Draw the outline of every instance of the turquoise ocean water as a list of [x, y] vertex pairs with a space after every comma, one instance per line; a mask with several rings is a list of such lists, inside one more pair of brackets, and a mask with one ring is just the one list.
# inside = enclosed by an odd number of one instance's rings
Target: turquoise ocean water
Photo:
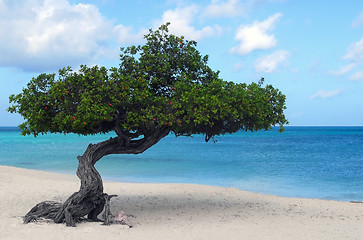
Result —
[[[263, 131], [252, 133], [241, 132], [217, 138], [217, 143], [204, 143], [204, 136], [184, 137], [175, 137], [171, 135], [163, 139], [159, 143], [140, 155], [113, 155], [105, 157], [95, 165], [105, 180], [129, 182], [191, 183], [231, 187], [260, 193], [291, 197], [314, 198], [347, 201], [363, 201], [363, 127], [287, 127], [285, 133], [278, 133], [277, 129], [267, 132]], [[77, 163], [76, 156], [81, 155], [89, 143], [103, 141], [113, 134], [90, 136], [51, 134], [37, 137], [29, 136], [21, 136], [17, 128], [0, 127], [0, 165], [4, 165], [71, 174], [75, 174]]]

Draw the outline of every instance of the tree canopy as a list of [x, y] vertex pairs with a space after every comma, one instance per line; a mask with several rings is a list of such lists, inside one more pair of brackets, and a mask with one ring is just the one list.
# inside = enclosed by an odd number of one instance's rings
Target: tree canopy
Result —
[[206, 141], [217, 135], [242, 131], [270, 130], [272, 126], [279, 125], [281, 131], [287, 122], [284, 115], [285, 103], [285, 95], [271, 85], [265, 85], [263, 79], [256, 83], [247, 84], [224, 81], [219, 76], [219, 72], [211, 69], [208, 65], [208, 56], [202, 56], [196, 48], [197, 43], [169, 33], [167, 24], [154, 31], [150, 30], [145, 36], [146, 44], [121, 48], [120, 66], [109, 69], [98, 66], [89, 67], [82, 65], [78, 71], [74, 71], [69, 67], [61, 69], [58, 74], [53, 73], [49, 74], [44, 73], [32, 79], [20, 94], [10, 96], [10, 106], [7, 111], [20, 113], [26, 120], [19, 126], [23, 135], [30, 134], [34, 135], [50, 133], [72, 133], [87, 135], [115, 131], [119, 138], [128, 140], [139, 138], [158, 128], [162, 128], [179, 136], [190, 136], [194, 134], [204, 134]]

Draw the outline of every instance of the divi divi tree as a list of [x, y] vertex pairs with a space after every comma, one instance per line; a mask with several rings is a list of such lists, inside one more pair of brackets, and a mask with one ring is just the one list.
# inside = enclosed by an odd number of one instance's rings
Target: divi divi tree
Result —
[[98, 221], [98, 215], [103, 211], [108, 195], [103, 192], [103, 183], [100, 175], [93, 165], [103, 157], [110, 154], [140, 154], [171, 133], [177, 136], [191, 136], [195, 134], [203, 134], [206, 142], [216, 136], [242, 131], [268, 130], [278, 124], [283, 131], [283, 125], [287, 123], [284, 113], [285, 105], [285, 95], [271, 85], [265, 85], [262, 79], [256, 83], [247, 84], [224, 81], [219, 76], [219, 72], [211, 69], [208, 65], [208, 56], [202, 56], [196, 48], [196, 42], [170, 34], [167, 23], [155, 31], [151, 30], [145, 36], [146, 44], [121, 48], [120, 66], [109, 69], [97, 66], [89, 67], [82, 65], [78, 71], [73, 71], [70, 67], [61, 69], [58, 74], [42, 74], [32, 79], [20, 94], [10, 96], [9, 112], [18, 113], [25, 119], [19, 127], [23, 135], [33, 135], [55, 133], [89, 135], [114, 132], [114, 137], [95, 144], [90, 144], [82, 155], [77, 157], [79, 162], [77, 174], [81, 182], [80, 189], [69, 197], [64, 203], [44, 202], [37, 204], [25, 217], [24, 221], [28, 222], [41, 217], [52, 219], [57, 223], [66, 222], [66, 226], [75, 226], [76, 219], [86, 216], [91, 220]]

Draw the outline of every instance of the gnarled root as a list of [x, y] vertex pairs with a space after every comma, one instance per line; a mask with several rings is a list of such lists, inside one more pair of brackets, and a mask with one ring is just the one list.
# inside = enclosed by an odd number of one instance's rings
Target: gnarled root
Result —
[[103, 193], [98, 191], [90, 184], [88, 187], [72, 194], [63, 204], [57, 202], [49, 201], [42, 202], [38, 204], [34, 207], [25, 215], [24, 219], [24, 223], [28, 223], [43, 218], [54, 220], [55, 223], [61, 223], [66, 222], [66, 226], [76, 226], [76, 221], [86, 215], [90, 221], [101, 221], [97, 217], [103, 210], [106, 201]]
[[86, 198], [80, 199], [80, 192], [76, 192], [70, 196], [64, 204], [52, 201], [46, 201], [39, 203], [35, 206], [24, 216], [23, 221], [26, 224], [33, 221], [36, 221], [42, 218], [46, 219], [50, 219], [57, 223], [61, 223], [66, 222], [66, 226], [76, 226], [76, 221], [88, 214], [88, 220], [93, 221], [102, 221], [97, 217], [104, 209], [103, 218], [103, 225], [109, 225], [114, 222], [128, 225], [129, 227], [133, 227], [127, 222], [121, 222], [120, 219], [114, 218], [110, 210], [110, 201], [112, 197], [117, 197], [117, 195], [109, 195], [105, 193], [101, 194], [98, 199], [95, 199], [95, 196]]
[[62, 206], [62, 204], [57, 202], [51, 201], [46, 201], [39, 203], [30, 210], [24, 217], [23, 222], [26, 224], [30, 222], [35, 221], [40, 218], [53, 219], [55, 219], [55, 217]]

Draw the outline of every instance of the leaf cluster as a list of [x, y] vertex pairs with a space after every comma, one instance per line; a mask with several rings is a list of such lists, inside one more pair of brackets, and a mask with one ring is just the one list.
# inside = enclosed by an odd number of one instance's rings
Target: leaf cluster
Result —
[[246, 84], [239, 84], [222, 80], [218, 75], [219, 71], [213, 71], [208, 65], [208, 56], [202, 56], [196, 48], [197, 43], [169, 33], [167, 24], [154, 31], [150, 30], [145, 36], [146, 45], [121, 48], [120, 61], [120, 66], [109, 69], [97, 66], [89, 67], [82, 65], [78, 71], [73, 71], [70, 67], [61, 69], [58, 74], [42, 74], [32, 79], [20, 94], [10, 96], [10, 103], [9, 112], [16, 112], [22, 115], [26, 121], [19, 126], [23, 135], [30, 134], [36, 135], [47, 133], [75, 133], [85, 135], [115, 131], [119, 136], [124, 134], [129, 137], [137, 137], [157, 127], [167, 127], [177, 136], [190, 136], [194, 134], [204, 134], [207, 141], [214, 136], [244, 130], [256, 131], [262, 129], [269, 130], [271, 126], [278, 125], [282, 126], [287, 123], [284, 115], [285, 103], [285, 96], [277, 89], [270, 85], [264, 85], [262, 78], [258, 83]]

